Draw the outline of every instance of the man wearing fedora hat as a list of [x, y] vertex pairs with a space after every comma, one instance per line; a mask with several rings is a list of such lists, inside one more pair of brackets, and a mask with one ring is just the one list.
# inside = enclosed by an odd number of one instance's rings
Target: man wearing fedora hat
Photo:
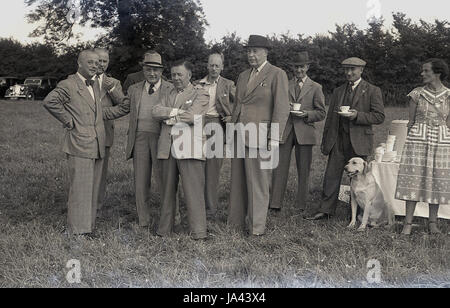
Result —
[[150, 51], [145, 54], [142, 64], [145, 80], [137, 83], [131, 86], [128, 91], [128, 98], [130, 105], [130, 111], [128, 137], [126, 152], [127, 159], [133, 159], [135, 192], [137, 209], [140, 227], [146, 227], [150, 225], [150, 218], [149, 193], [151, 189], [151, 181], [152, 171], [156, 176], [156, 181], [161, 190], [161, 176], [157, 158], [157, 147], [161, 126], [159, 120], [153, 118], [152, 114], [152, 110], [173, 88], [172, 84], [166, 81], [161, 78], [164, 68], [161, 57], [156, 51]]
[[[259, 129], [258, 136], [259, 143], [256, 147], [258, 151], [270, 148], [271, 128], [274, 124], [279, 125], [279, 131], [273, 142], [280, 142], [288, 119], [290, 110], [288, 92], [288, 79], [286, 73], [281, 69], [269, 63], [267, 58], [270, 47], [268, 38], [256, 35], [251, 35], [246, 48], [248, 60], [251, 68], [241, 73], [237, 81], [236, 100], [231, 122], [241, 124], [245, 126], [255, 124], [259, 127], [267, 127], [267, 132]], [[255, 146], [249, 136], [245, 133], [245, 158], [232, 158], [232, 164], [231, 187], [228, 224], [241, 229], [247, 228], [250, 235], [259, 236], [265, 233], [267, 213], [269, 206], [269, 192], [272, 170], [262, 169], [263, 160], [259, 154], [257, 158], [250, 158], [249, 152], [254, 152]], [[238, 135], [237, 130], [234, 135], [234, 143], [238, 144], [236, 139]], [[260, 134], [268, 134], [261, 137]]]
[[283, 136], [284, 144], [280, 145], [280, 165], [274, 170], [272, 180], [272, 193], [271, 197], [270, 208], [276, 210], [280, 210], [282, 206], [283, 201], [288, 179], [292, 148], [295, 147], [295, 154], [298, 178], [298, 187], [296, 205], [299, 210], [303, 211], [306, 206], [306, 199], [309, 189], [309, 178], [312, 159], [312, 147], [318, 143], [316, 129], [314, 123], [324, 120], [326, 115], [325, 104], [325, 99], [322, 90], [322, 86], [309, 78], [307, 74], [311, 62], [307, 51], [297, 53], [293, 66], [296, 77], [289, 82], [289, 97], [292, 109], [294, 109], [289, 117]]
[[385, 118], [382, 93], [380, 88], [373, 85], [361, 78], [366, 62], [358, 58], [352, 57], [341, 62], [348, 82], [334, 90], [331, 100], [324, 129], [321, 148], [322, 153], [329, 157], [323, 183], [322, 201], [319, 210], [307, 219], [316, 220], [328, 218], [334, 214], [336, 209], [343, 171], [345, 166], [352, 157], [360, 157], [365, 159], [372, 154], [373, 146], [373, 130], [372, 125], [378, 125], [383, 123]]

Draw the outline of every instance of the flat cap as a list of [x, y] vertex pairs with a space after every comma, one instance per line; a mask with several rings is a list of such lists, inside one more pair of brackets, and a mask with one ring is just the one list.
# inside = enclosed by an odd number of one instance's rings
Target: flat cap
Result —
[[367, 63], [363, 60], [359, 58], [355, 57], [351, 57], [343, 61], [342, 64], [343, 67], [365, 67]]

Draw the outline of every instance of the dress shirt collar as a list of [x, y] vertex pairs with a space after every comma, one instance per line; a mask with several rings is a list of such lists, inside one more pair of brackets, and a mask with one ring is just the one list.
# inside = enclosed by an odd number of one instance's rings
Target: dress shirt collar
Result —
[[[161, 86], [162, 83], [161, 78], [154, 86], [154, 88], [153, 88], [155, 92], [158, 91]], [[150, 83], [147, 81], [145, 81], [145, 90], [148, 92], [150, 88]]]
[[[77, 73], [78, 77], [82, 80], [84, 84], [85, 84], [85, 83], [87, 79], [82, 75], [78, 72]], [[91, 79], [94, 80], [94, 78]]]
[[359, 84], [362, 80], [362, 78], [359, 78], [358, 80], [353, 83], [352, 90], [354, 90]]
[[[267, 59], [265, 62], [261, 64], [257, 69], [256, 67], [256, 73], [260, 73], [264, 67], [268, 62]], [[253, 70], [255, 70], [254, 67]]]
[[212, 84], [209, 80], [207, 75], [206, 77], [199, 81], [202, 84], [208, 85], [212, 85], [217, 84], [219, 80], [221, 77], [220, 75]]

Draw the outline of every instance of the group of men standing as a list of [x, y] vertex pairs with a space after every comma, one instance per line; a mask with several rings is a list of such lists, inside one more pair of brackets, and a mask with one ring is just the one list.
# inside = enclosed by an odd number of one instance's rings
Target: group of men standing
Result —
[[[310, 62], [307, 52], [299, 53], [295, 62], [295, 78], [289, 82], [286, 72], [267, 61], [270, 45], [266, 37], [251, 35], [246, 48], [250, 68], [241, 73], [236, 83], [221, 76], [224, 65], [223, 55], [214, 53], [208, 58], [208, 76], [191, 84], [193, 65], [186, 61], [174, 62], [171, 68], [171, 83], [161, 78], [164, 68], [161, 56], [154, 51], [146, 52], [141, 63], [142, 71], [129, 77], [124, 86], [127, 96], [123, 93], [120, 82], [105, 75], [110, 59], [105, 49], [81, 52], [78, 61], [78, 72], [60, 83], [45, 99], [45, 108], [62, 123], [66, 129], [63, 147], [68, 159], [70, 179], [70, 190], [68, 204], [68, 232], [72, 234], [89, 234], [93, 231], [97, 212], [103, 204], [109, 153], [115, 136], [113, 120], [130, 113], [126, 157], [133, 160], [136, 203], [140, 226], [147, 227], [150, 223], [149, 192], [153, 173], [161, 194], [161, 204], [159, 224], [156, 233], [162, 237], [172, 234], [178, 209], [177, 194], [180, 179], [183, 187], [191, 235], [195, 239], [207, 239], [207, 218], [215, 219], [218, 208], [218, 189], [223, 157], [211, 157], [202, 149], [207, 139], [215, 139], [214, 146], [226, 139], [215, 131], [197, 131], [196, 125], [218, 124], [225, 132], [229, 123], [246, 124], [267, 125], [267, 130], [259, 130], [256, 145], [248, 134], [244, 134], [245, 155], [231, 159], [231, 188], [228, 212], [228, 225], [247, 231], [250, 236], [262, 236], [265, 232], [268, 209], [281, 210], [288, 178], [291, 153], [294, 146], [298, 175], [298, 191], [296, 205], [301, 211], [306, 208], [313, 146], [319, 143], [315, 123], [327, 118], [322, 144], [322, 152], [329, 157], [324, 184], [323, 202], [319, 212], [307, 218], [313, 220], [325, 218], [334, 214], [344, 165], [353, 156], [366, 157], [372, 153], [372, 125], [384, 122], [383, 103], [380, 89], [361, 79], [365, 62], [355, 57], [343, 61], [348, 82], [334, 91], [327, 117], [322, 87], [307, 76]], [[251, 155], [252, 150], [260, 151], [273, 147], [279, 152], [279, 164], [272, 170], [260, 167], [265, 157]], [[341, 117], [336, 112], [342, 106], [350, 106], [350, 113]], [[237, 150], [239, 133], [235, 130], [231, 135]], [[301, 104], [300, 112], [291, 112], [295, 104]], [[183, 139], [182, 154], [179, 150], [179, 137]], [[272, 134], [271, 128], [277, 126], [278, 134]]]

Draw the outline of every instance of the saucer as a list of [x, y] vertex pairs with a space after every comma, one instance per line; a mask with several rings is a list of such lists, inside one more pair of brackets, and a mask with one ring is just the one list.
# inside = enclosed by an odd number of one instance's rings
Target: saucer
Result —
[[302, 115], [306, 113], [303, 111], [296, 111], [293, 110], [289, 112], [295, 115]]
[[349, 116], [353, 113], [351, 112], [342, 112], [340, 111], [336, 113], [340, 114], [338, 115]]

